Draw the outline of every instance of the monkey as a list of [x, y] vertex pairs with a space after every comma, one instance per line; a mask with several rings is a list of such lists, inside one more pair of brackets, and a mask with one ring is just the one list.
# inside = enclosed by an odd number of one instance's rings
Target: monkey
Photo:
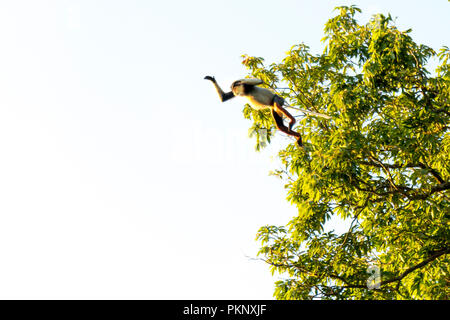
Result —
[[[258, 87], [258, 85], [263, 83], [263, 81], [259, 79], [241, 79], [233, 82], [231, 86], [231, 91], [226, 93], [221, 89], [214, 77], [210, 76], [206, 76], [203, 78], [212, 82], [222, 102], [229, 100], [237, 96], [245, 97], [253, 108], [257, 110], [270, 108], [272, 116], [275, 122], [277, 129], [286, 134], [295, 137], [298, 145], [303, 148], [301, 135], [298, 132], [291, 130], [297, 120], [282, 106], [286, 103], [284, 99], [270, 90], [262, 87]], [[283, 115], [289, 119], [289, 127], [286, 126], [283, 121]]]

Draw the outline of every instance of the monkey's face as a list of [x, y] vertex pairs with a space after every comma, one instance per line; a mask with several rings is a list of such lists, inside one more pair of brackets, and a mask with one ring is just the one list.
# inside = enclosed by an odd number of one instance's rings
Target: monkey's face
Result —
[[245, 91], [244, 84], [243, 84], [239, 82], [234, 82], [231, 87], [232, 91], [235, 96], [241, 96], [245, 94]]

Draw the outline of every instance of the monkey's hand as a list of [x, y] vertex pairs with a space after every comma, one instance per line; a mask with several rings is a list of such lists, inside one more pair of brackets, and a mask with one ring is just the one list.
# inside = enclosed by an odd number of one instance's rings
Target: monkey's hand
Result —
[[204, 79], [209, 80], [213, 82], [216, 82], [215, 78], [210, 76], [205, 76]]

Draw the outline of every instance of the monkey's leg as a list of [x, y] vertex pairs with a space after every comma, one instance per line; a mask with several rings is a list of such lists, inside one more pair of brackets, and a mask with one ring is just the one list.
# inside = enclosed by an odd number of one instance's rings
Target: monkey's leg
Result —
[[287, 117], [288, 117], [290, 121], [289, 122], [289, 130], [292, 130], [293, 125], [295, 124], [296, 120], [288, 111], [279, 104], [276, 102], [274, 102], [274, 109], [278, 112], [283, 114]]
[[277, 112], [275, 108], [271, 108], [272, 115], [275, 121], [275, 122], [277, 129], [291, 136], [292, 136], [296, 137], [298, 145], [301, 147], [303, 146], [301, 136], [298, 132], [293, 131], [289, 128], [284, 125], [282, 115], [280, 111]]

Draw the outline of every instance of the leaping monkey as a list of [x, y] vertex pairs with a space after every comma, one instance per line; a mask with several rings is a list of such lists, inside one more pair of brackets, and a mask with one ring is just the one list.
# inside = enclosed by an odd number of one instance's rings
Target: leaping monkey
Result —
[[[277, 129], [287, 134], [296, 138], [298, 146], [303, 147], [301, 135], [297, 132], [293, 131], [292, 128], [297, 120], [282, 106], [285, 104], [284, 98], [277, 95], [268, 89], [256, 86], [263, 83], [263, 81], [259, 79], [241, 79], [233, 82], [231, 86], [232, 91], [225, 93], [217, 83], [214, 77], [207, 76], [203, 79], [209, 80], [212, 82], [216, 89], [222, 102], [224, 102], [236, 96], [240, 96], [245, 97], [253, 108], [258, 110], [261, 109], [270, 108], [273, 118], [274, 118]], [[283, 114], [289, 119], [289, 127], [286, 127], [283, 121]]]

